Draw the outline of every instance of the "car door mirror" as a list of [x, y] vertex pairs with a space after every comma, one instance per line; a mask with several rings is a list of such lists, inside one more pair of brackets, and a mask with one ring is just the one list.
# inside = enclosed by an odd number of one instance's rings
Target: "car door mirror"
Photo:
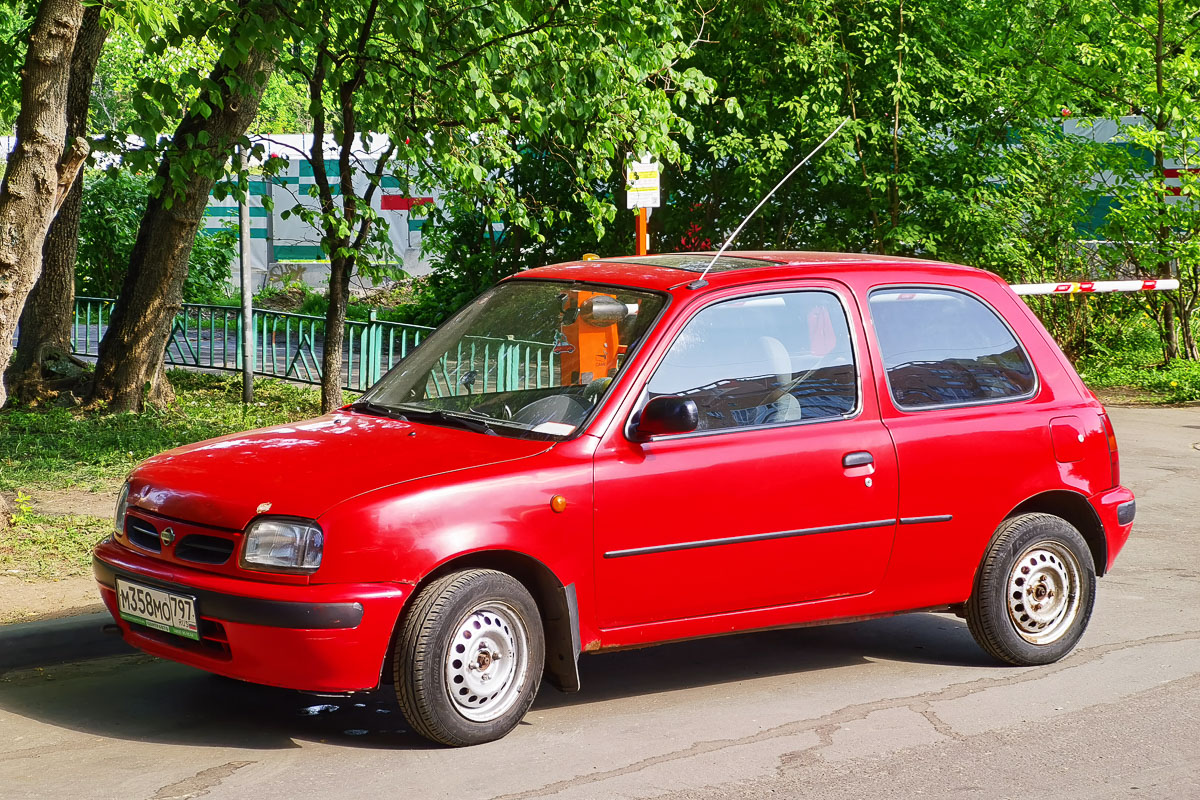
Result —
[[699, 421], [698, 409], [695, 401], [672, 395], [664, 395], [653, 398], [645, 405], [637, 422], [633, 426], [633, 432], [638, 440], [644, 440], [652, 436], [667, 434], [694, 432], [698, 427]]

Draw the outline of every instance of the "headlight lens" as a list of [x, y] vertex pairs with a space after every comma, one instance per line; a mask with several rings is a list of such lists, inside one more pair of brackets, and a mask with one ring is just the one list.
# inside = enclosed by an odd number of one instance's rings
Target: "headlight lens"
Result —
[[119, 535], [123, 534], [128, 508], [129, 483], [127, 481], [123, 486], [119, 494], [116, 505], [115, 513], [114, 526], [115, 532]]
[[255, 521], [247, 528], [241, 561], [244, 568], [269, 571], [309, 573], [316, 570], [321, 564], [324, 540], [322, 529], [313, 521], [301, 519], [263, 517]]

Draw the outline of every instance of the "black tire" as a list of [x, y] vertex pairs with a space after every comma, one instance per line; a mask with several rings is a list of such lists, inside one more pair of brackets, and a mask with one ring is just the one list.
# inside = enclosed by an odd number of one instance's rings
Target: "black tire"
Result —
[[478, 744], [502, 738], [520, 722], [533, 701], [541, 680], [545, 649], [542, 621], [536, 603], [522, 584], [507, 574], [491, 570], [470, 570], [445, 575], [418, 592], [403, 620], [394, 653], [395, 688], [400, 708], [416, 732], [433, 741], [454, 747]]
[[979, 568], [971, 597], [966, 604], [967, 625], [978, 644], [994, 658], [1017, 667], [1050, 664], [1066, 656], [1076, 645], [1090, 619], [1095, 597], [1096, 579], [1092, 555], [1080, 532], [1060, 517], [1042, 513], [1020, 515], [1004, 521], [993, 536]]

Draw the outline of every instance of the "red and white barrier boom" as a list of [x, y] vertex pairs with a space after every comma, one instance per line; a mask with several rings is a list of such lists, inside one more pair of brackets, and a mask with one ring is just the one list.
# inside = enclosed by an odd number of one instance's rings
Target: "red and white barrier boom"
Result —
[[1145, 279], [1139, 280], [1094, 281], [1011, 285], [1012, 290], [1019, 295], [1048, 295], [1067, 294], [1173, 290], [1179, 288], [1179, 281], [1175, 279]]

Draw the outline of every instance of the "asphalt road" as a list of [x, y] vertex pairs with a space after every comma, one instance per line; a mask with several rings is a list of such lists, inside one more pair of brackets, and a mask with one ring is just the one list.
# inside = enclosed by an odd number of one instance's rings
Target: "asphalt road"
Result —
[[942, 798], [1200, 798], [1200, 409], [1112, 409], [1122, 450], [1124, 481], [1139, 494], [1139, 514], [1132, 541], [1100, 588], [1093, 621], [1077, 652], [1055, 666], [1025, 669], [995, 667], [975, 646], [961, 621], [951, 616], [923, 614], [857, 624], [773, 632], [586, 657], [582, 661], [584, 691], [568, 697], [546, 687], [524, 724], [503, 741], [464, 750], [435, 749], [410, 733], [386, 692], [355, 700], [316, 698], [245, 685], [137, 655], [4, 675], [0, 680], [0, 798], [122, 799], [357, 797], [436, 798], [743, 798], [747, 797]]

